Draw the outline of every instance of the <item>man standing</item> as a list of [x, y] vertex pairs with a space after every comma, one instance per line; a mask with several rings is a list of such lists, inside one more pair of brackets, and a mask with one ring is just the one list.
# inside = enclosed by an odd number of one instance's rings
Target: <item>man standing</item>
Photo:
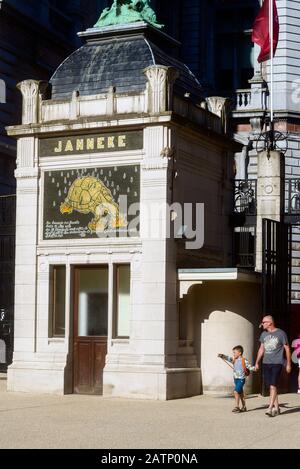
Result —
[[261, 345], [258, 352], [255, 368], [257, 372], [259, 369], [259, 365], [262, 358], [263, 358], [263, 376], [266, 386], [270, 388], [270, 402], [268, 410], [266, 413], [269, 417], [279, 416], [280, 412], [278, 397], [278, 384], [285, 361], [284, 356], [284, 352], [285, 350], [287, 363], [286, 368], [287, 373], [291, 373], [292, 368], [290, 348], [288, 344], [288, 339], [286, 334], [283, 330], [276, 328], [273, 317], [271, 316], [267, 316], [263, 318], [262, 325], [264, 331], [261, 335], [260, 339]]

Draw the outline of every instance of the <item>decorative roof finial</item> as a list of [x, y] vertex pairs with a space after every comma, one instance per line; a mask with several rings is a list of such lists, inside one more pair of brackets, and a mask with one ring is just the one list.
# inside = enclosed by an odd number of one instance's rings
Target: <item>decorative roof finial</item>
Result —
[[98, 21], [93, 28], [99, 28], [109, 26], [121, 25], [143, 21], [147, 22], [153, 26], [160, 29], [165, 26], [158, 24], [155, 12], [150, 5], [150, 0], [114, 0], [111, 8], [106, 8], [102, 13]]

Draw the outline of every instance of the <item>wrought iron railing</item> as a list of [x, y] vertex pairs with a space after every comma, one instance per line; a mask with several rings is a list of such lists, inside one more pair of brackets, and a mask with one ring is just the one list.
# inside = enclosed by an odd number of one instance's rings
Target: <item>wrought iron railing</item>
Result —
[[238, 268], [254, 269], [255, 265], [255, 254], [256, 222], [257, 205], [256, 201], [257, 191], [257, 180], [236, 179], [234, 183], [234, 215], [233, 217], [235, 229], [235, 262]]
[[234, 203], [234, 213], [241, 213], [247, 216], [255, 216], [257, 208], [256, 200], [257, 192], [257, 180], [244, 180], [238, 179], [235, 180]]
[[243, 227], [235, 228], [235, 262], [237, 267], [247, 269], [255, 269], [255, 248], [256, 230], [256, 226], [245, 226]]

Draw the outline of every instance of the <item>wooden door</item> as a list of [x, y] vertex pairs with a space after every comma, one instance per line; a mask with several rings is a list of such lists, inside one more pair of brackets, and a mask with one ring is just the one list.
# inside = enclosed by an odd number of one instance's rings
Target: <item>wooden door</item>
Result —
[[90, 266], [88, 267], [76, 267], [74, 271], [74, 382], [74, 393], [83, 394], [103, 394], [103, 372], [107, 350], [108, 307], [108, 267], [104, 266]]

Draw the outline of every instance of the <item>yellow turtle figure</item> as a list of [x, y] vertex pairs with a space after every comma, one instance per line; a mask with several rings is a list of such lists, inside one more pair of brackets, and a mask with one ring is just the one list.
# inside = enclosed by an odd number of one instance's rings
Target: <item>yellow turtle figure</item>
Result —
[[63, 214], [69, 214], [75, 211], [85, 214], [93, 213], [95, 218], [87, 225], [91, 232], [103, 232], [110, 229], [114, 230], [120, 228], [128, 226], [124, 219], [120, 216], [118, 204], [115, 202], [111, 192], [102, 181], [95, 177], [89, 176], [78, 178], [74, 181], [69, 190], [67, 197], [60, 207], [60, 212]]

